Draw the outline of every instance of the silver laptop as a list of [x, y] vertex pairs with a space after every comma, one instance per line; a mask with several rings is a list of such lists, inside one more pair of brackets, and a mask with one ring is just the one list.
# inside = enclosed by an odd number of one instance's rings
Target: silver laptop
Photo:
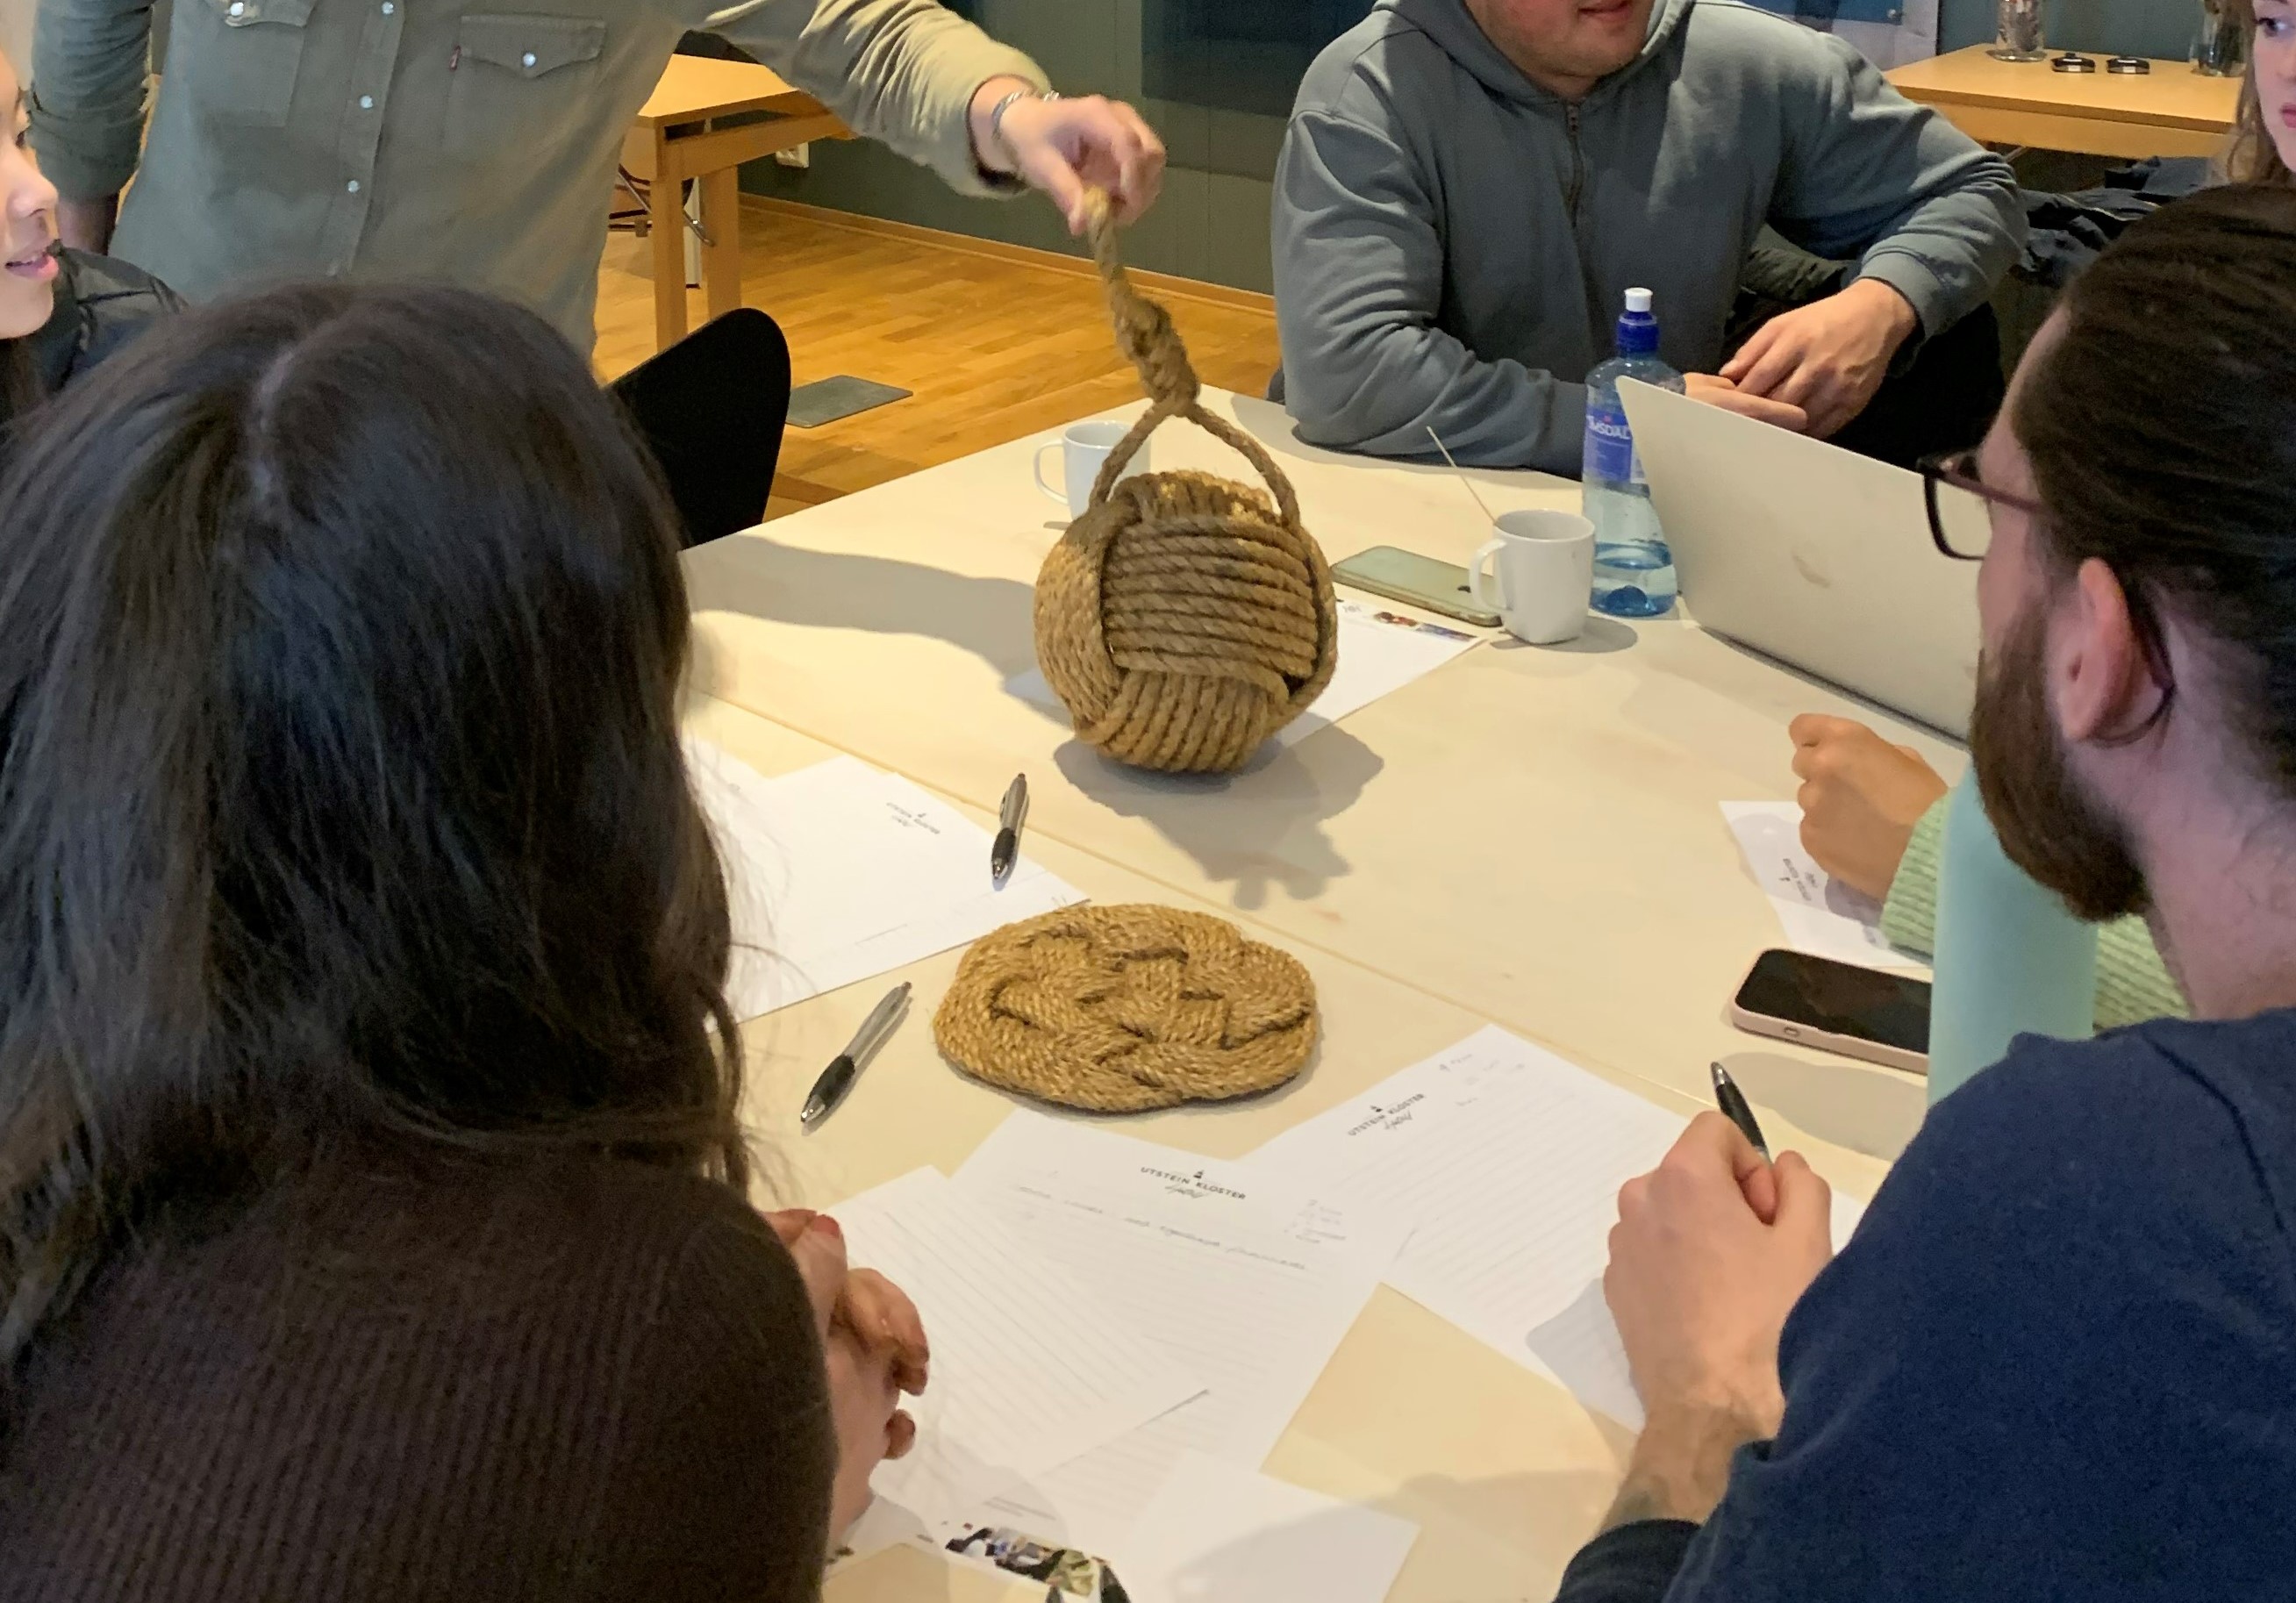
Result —
[[[1630, 380], [1621, 395], [1677, 573], [1684, 606], [1701, 627], [1951, 736], [1965, 738], [1978, 672], [1977, 563], [1947, 558], [1929, 534], [1920, 475]], [[1987, 515], [1978, 498], [1946, 487], [1941, 509], [1950, 530]]]

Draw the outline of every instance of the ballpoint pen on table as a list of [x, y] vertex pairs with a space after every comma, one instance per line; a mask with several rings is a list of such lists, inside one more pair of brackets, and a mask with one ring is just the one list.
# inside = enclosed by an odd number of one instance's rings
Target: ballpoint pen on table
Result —
[[1771, 1155], [1754, 1114], [1734, 1080], [1719, 1062], [1710, 1064], [1711, 1080], [1718, 1109], [1734, 1123], [1767, 1163]]
[[1014, 778], [1004, 795], [1000, 809], [999, 826], [992, 845], [991, 860], [992, 882], [1001, 887], [1017, 862], [1020, 834], [1026, 819], [1029, 800], [1027, 779], [1024, 772]]
[[835, 1057], [811, 1088], [800, 1114], [800, 1125], [808, 1130], [839, 1106], [870, 1060], [891, 1035], [905, 1014], [912, 986], [905, 982], [889, 993], [867, 1016], [844, 1052]]

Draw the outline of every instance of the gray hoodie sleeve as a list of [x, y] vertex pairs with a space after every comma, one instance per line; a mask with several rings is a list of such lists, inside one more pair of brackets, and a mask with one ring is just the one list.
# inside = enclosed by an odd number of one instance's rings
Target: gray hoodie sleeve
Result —
[[1433, 201], [1418, 179], [1416, 163], [1388, 135], [1341, 118], [1309, 112], [1294, 116], [1276, 168], [1272, 254], [1286, 404], [1304, 440], [1328, 448], [1390, 456], [1431, 455], [1431, 425], [1461, 462], [1490, 466], [1528, 466], [1575, 474], [1580, 467], [1586, 390], [1513, 360], [1486, 361], [1436, 325], [1445, 256]]
[[1807, 93], [1788, 97], [1787, 157], [1773, 201], [1770, 222], [1781, 234], [1822, 258], [1860, 261], [1860, 276], [1878, 279], [1900, 291], [1917, 311], [1923, 337], [1939, 333], [1985, 301], [2016, 259], [2025, 235], [2025, 218], [2013, 171], [2005, 159], [1984, 149], [1934, 111], [1903, 98], [1863, 56], [1838, 38], [1796, 29], [1816, 52]]

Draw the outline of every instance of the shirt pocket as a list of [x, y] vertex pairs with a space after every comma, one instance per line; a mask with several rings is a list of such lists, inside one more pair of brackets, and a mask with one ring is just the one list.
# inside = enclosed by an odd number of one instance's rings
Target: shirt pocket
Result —
[[183, 31], [185, 12], [198, 37], [177, 44], [203, 118], [217, 123], [238, 127], [280, 127], [288, 123], [313, 0], [199, 0], [178, 9], [177, 32]]
[[473, 13], [461, 17], [450, 70], [444, 138], [447, 150], [472, 152], [541, 148], [553, 134], [572, 121], [587, 119], [606, 40], [606, 23], [599, 19], [537, 13]]

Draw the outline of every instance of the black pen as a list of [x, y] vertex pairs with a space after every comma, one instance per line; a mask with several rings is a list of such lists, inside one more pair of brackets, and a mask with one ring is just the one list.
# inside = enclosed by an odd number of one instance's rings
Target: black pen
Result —
[[991, 860], [992, 884], [1001, 887], [1017, 862], [1020, 834], [1027, 816], [1029, 793], [1024, 772], [1014, 778], [1004, 795], [1000, 809], [999, 827], [992, 845]]
[[909, 1000], [912, 986], [905, 982], [886, 996], [864, 1022], [846, 1050], [834, 1058], [812, 1087], [800, 1114], [800, 1125], [808, 1130], [838, 1106], [849, 1092], [863, 1069], [897, 1028]]
[[1724, 1066], [1718, 1060], [1710, 1065], [1712, 1084], [1718, 1110], [1732, 1121], [1767, 1163], [1771, 1155], [1754, 1114], [1734, 1080]]

